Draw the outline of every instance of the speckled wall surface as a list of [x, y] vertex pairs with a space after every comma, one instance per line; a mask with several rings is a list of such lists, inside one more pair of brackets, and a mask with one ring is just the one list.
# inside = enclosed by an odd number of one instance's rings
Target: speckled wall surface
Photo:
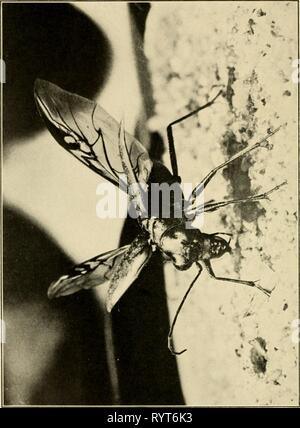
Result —
[[[261, 285], [273, 291], [270, 298], [256, 290], [242, 285], [213, 281], [204, 271], [179, 317], [175, 333], [175, 343], [178, 348], [188, 347], [188, 351], [177, 359], [187, 405], [298, 405], [298, 345], [292, 342], [292, 320], [298, 319], [297, 224], [297, 85], [292, 82], [293, 61], [297, 56], [297, 2], [241, 2], [205, 2], [153, 3], [148, 19], [146, 31], [146, 54], [149, 60], [157, 114], [149, 123], [152, 129], [165, 133], [166, 124], [211, 99], [222, 87], [226, 93], [213, 106], [176, 127], [175, 137], [179, 166], [183, 181], [197, 183], [211, 169], [248, 144], [253, 143], [265, 135], [268, 129], [284, 125], [271, 139], [273, 150], [260, 149], [215, 176], [205, 192], [205, 200], [219, 200], [236, 198], [266, 191], [287, 179], [289, 184], [258, 203], [227, 207], [205, 216], [202, 230], [206, 232], [229, 232], [233, 234], [232, 242], [233, 252], [214, 262], [215, 273], [228, 277], [259, 280]], [[174, 315], [180, 300], [196, 271], [176, 272], [172, 266], [166, 266], [167, 282], [170, 316]]]

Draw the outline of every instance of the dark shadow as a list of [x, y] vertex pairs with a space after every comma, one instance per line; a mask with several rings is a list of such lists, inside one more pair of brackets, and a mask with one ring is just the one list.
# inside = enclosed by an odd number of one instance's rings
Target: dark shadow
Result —
[[[171, 355], [167, 347], [167, 338], [169, 326], [169, 322], [165, 291], [162, 258], [160, 253], [154, 253], [147, 266], [143, 269], [138, 278], [132, 285], [113, 310], [113, 326], [118, 363], [121, 403], [128, 405], [164, 405], [184, 404], [175, 357]], [[127, 219], [121, 238], [121, 245], [129, 243], [141, 231], [135, 220]]]
[[98, 27], [84, 14], [72, 6], [67, 4], [41, 3], [3, 3], [3, 58], [6, 64], [6, 82], [3, 86], [4, 90], [4, 142], [7, 143], [13, 138], [28, 136], [42, 127], [42, 121], [37, 120], [38, 116], [33, 97], [33, 84], [37, 77], [53, 82], [65, 89], [83, 96], [90, 98], [103, 87], [111, 67], [112, 59], [112, 53], [110, 45], [106, 37]]
[[155, 103], [153, 98], [153, 94], [150, 74], [148, 65], [148, 61], [144, 53], [144, 41], [143, 41], [147, 17], [151, 7], [150, 3], [129, 3], [129, 9], [132, 20], [132, 34], [134, 42], [134, 46], [139, 82], [140, 87], [143, 99], [143, 105], [147, 118], [153, 116]]
[[154, 160], [158, 161], [162, 161], [162, 157], [165, 152], [165, 148], [163, 139], [161, 135], [157, 132], [154, 132], [150, 134], [150, 143], [149, 154], [151, 159]]
[[[19, 381], [31, 389], [30, 404], [113, 404], [105, 350], [103, 315], [92, 292], [86, 291], [52, 301], [47, 300], [46, 292], [50, 283], [66, 272], [72, 263], [47, 234], [22, 214], [7, 207], [4, 211], [4, 318], [17, 315], [13, 323], [18, 331], [17, 337], [10, 335], [8, 325], [6, 349], [12, 349], [14, 357], [21, 366], [25, 357], [18, 349], [26, 350], [26, 358], [36, 358], [43, 349], [33, 349], [28, 336], [43, 335], [51, 342], [51, 336], [47, 336], [49, 325], [59, 329], [62, 340], [57, 344], [53, 343], [54, 358], [49, 359], [43, 354], [42, 375], [36, 383], [29, 373]], [[6, 143], [17, 137], [27, 137], [42, 128], [42, 121], [38, 120], [33, 98], [33, 81], [38, 77], [51, 81], [68, 90], [90, 98], [103, 86], [111, 65], [111, 49], [106, 38], [90, 19], [69, 4], [5, 3], [3, 7], [4, 58], [6, 62], [7, 82], [4, 86], [4, 138]], [[184, 404], [175, 358], [168, 352], [167, 341], [169, 322], [164, 284], [163, 267], [160, 254], [155, 253], [148, 265], [120, 301], [113, 312], [113, 323], [118, 364], [121, 404]], [[145, 63], [141, 53], [142, 43], [135, 46], [137, 57], [142, 58], [139, 64], [139, 72], [148, 112], [152, 110], [153, 101]], [[140, 230], [137, 222], [129, 219], [124, 226], [121, 243], [130, 242]], [[143, 6], [136, 25], [140, 43], [149, 7]], [[18, 404], [12, 393], [12, 386], [7, 373], [5, 378], [6, 404]], [[155, 135], [152, 156], [160, 159], [162, 148], [161, 141]], [[23, 316], [29, 316], [31, 322], [23, 324], [18, 321]], [[5, 361], [7, 369], [10, 362], [7, 356]], [[36, 307], [42, 308], [42, 312], [36, 312]]]
[[[10, 364], [31, 367], [34, 361], [42, 361], [41, 377], [38, 382], [26, 372], [18, 380], [22, 385], [21, 391], [26, 387], [32, 392], [29, 404], [35, 405], [52, 404], [112, 404], [112, 396], [106, 359], [103, 323], [103, 315], [92, 292], [83, 291], [74, 295], [51, 301], [47, 299], [47, 289], [50, 283], [68, 270], [72, 263], [50, 238], [42, 230], [21, 214], [6, 207], [4, 214], [4, 319], [14, 318], [14, 334], [10, 334], [10, 327], [7, 328], [7, 342], [4, 349], [9, 348], [13, 353], [5, 352], [5, 404], [19, 404], [15, 401], [24, 397], [11, 395], [11, 386], [8, 370]], [[33, 346], [35, 336], [39, 338], [44, 336], [49, 343], [47, 349], [52, 350], [53, 356], [43, 354], [43, 345]], [[54, 341], [51, 345], [52, 335], [46, 336], [54, 327], [62, 338], [58, 346]], [[33, 362], [23, 360], [29, 356]], [[25, 323], [20, 321], [27, 318]], [[43, 308], [37, 312], [36, 308]], [[13, 357], [14, 361], [9, 360]]]
[[[166, 299], [162, 257], [159, 252], [155, 252], [136, 280], [116, 305], [112, 313], [114, 337], [118, 368], [121, 404], [128, 405], [167, 405], [184, 404], [175, 356], [171, 355], [167, 347], [167, 339], [169, 327], [169, 319]], [[132, 31], [135, 42], [135, 49], [140, 83], [144, 99], [144, 104], [147, 118], [153, 114], [153, 105], [152, 90], [147, 62], [143, 50], [143, 38], [146, 20], [151, 5], [145, 3], [130, 3], [130, 10], [133, 21]], [[123, 228], [120, 243], [122, 245], [130, 243], [141, 230], [136, 220], [128, 218]], [[159, 134], [153, 133], [150, 137], [150, 155], [153, 160], [160, 160], [164, 151], [163, 140]], [[153, 168], [149, 181], [157, 182], [156, 172], [161, 175], [157, 168]]]
[[149, 12], [151, 7], [151, 4], [147, 2], [131, 2], [133, 3], [129, 3], [129, 10], [138, 31], [142, 39], [143, 39], [145, 31], [146, 21]]

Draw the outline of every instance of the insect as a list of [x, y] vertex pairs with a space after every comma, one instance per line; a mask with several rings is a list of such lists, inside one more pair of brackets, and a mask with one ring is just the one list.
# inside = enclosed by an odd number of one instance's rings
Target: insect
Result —
[[[200, 201], [200, 196], [215, 174], [232, 162], [246, 155], [253, 150], [264, 147], [270, 148], [268, 141], [281, 127], [271, 131], [259, 141], [245, 148], [207, 174], [194, 189], [186, 202], [181, 190], [173, 134], [174, 126], [213, 104], [222, 93], [222, 90], [209, 102], [171, 123], [167, 127], [167, 133], [172, 173], [160, 162], [151, 160], [148, 153], [141, 143], [125, 131], [123, 121], [120, 124], [101, 107], [92, 101], [68, 92], [49, 82], [37, 79], [35, 83], [34, 93], [37, 107], [49, 130], [59, 144], [89, 168], [115, 185], [122, 185], [121, 175], [125, 173], [129, 187], [123, 184], [123, 190], [134, 187], [134, 191], [128, 192], [130, 199], [135, 205], [137, 212], [137, 220], [140, 225], [140, 232], [131, 244], [99, 255], [76, 266], [67, 274], [51, 284], [48, 290], [49, 298], [69, 295], [83, 289], [87, 289], [109, 283], [106, 307], [110, 311], [138, 276], [155, 250], [159, 251], [179, 270], [187, 270], [195, 263], [198, 268], [198, 272], [184, 296], [177, 310], [168, 335], [168, 347], [172, 354], [181, 354], [187, 350], [178, 351], [174, 349], [172, 337], [175, 324], [180, 311], [190, 291], [205, 267], [212, 278], [219, 281], [225, 281], [257, 288], [269, 297], [271, 292], [253, 281], [221, 277], [215, 274], [211, 260], [220, 257], [227, 252], [231, 252], [230, 243], [230, 234], [217, 232], [210, 234], [204, 233], [197, 228], [187, 227], [190, 214], [194, 216], [208, 212], [212, 212], [227, 205], [267, 199], [271, 193], [280, 188], [285, 182], [264, 193], [245, 198], [216, 202], [212, 201], [204, 202]], [[151, 183], [166, 183], [180, 189], [167, 202], [172, 209], [169, 216], [162, 215], [160, 210], [155, 216], [143, 215], [144, 205], [151, 192]], [[181, 212], [181, 216], [174, 216], [175, 208]]]

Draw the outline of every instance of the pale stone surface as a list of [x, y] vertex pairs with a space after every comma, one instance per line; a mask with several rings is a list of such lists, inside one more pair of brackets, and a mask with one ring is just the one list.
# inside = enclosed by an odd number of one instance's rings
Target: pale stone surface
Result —
[[[229, 277], [259, 280], [261, 285], [274, 291], [269, 299], [259, 291], [239, 285], [213, 281], [203, 272], [179, 317], [175, 333], [175, 343], [178, 349], [187, 347], [188, 351], [177, 359], [186, 402], [193, 405], [296, 405], [298, 401], [298, 344], [292, 342], [292, 321], [298, 319], [297, 226], [297, 85], [292, 82], [293, 61], [297, 56], [297, 2], [238, 2], [153, 3], [147, 22], [145, 47], [150, 66], [157, 114], [149, 122], [150, 127], [165, 134], [166, 125], [214, 96], [220, 88], [214, 86], [225, 84], [226, 98], [219, 98], [215, 105], [176, 127], [175, 137], [180, 173], [184, 181], [192, 181], [195, 185], [211, 169], [245, 146], [248, 140], [253, 143], [266, 134], [267, 129], [287, 123], [271, 140], [273, 150], [260, 149], [225, 174], [219, 173], [209, 185], [205, 195], [206, 200], [246, 196], [268, 190], [287, 179], [289, 184], [271, 196], [271, 201], [261, 201], [255, 205], [227, 207], [205, 216], [203, 232], [225, 231], [233, 233], [232, 245], [234, 253], [214, 262], [215, 273]], [[174, 314], [181, 298], [196, 271], [176, 272], [172, 266], [166, 266], [167, 290], [171, 318]]]

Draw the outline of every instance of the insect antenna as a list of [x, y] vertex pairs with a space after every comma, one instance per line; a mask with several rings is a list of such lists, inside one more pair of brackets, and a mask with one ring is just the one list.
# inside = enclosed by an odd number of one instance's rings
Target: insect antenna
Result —
[[176, 313], [172, 322], [168, 335], [168, 348], [173, 355], [179, 355], [184, 353], [188, 349], [185, 349], [181, 351], [177, 351], [174, 349], [173, 342], [173, 333], [176, 322], [179, 314], [184, 304], [187, 297], [200, 275], [202, 271], [202, 267], [200, 266], [199, 265], [199, 270], [197, 274], [191, 283], [184, 296], [182, 299], [180, 304], [177, 309]]

